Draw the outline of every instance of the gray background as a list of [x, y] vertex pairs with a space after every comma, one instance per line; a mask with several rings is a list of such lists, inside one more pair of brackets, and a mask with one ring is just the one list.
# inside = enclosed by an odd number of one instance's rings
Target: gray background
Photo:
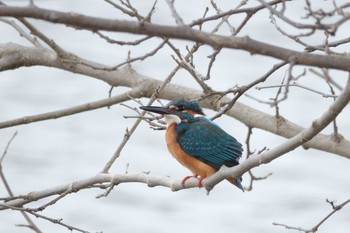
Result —
[[[149, 188], [143, 184], [123, 184], [115, 188], [107, 198], [95, 199], [103, 190], [87, 190], [66, 197], [54, 206], [48, 207], [44, 214], [53, 218], [63, 218], [63, 222], [94, 232], [160, 232], [164, 233], [181, 232], [258, 232], [262, 233], [288, 232], [282, 228], [273, 226], [272, 222], [284, 223], [293, 226], [312, 227], [332, 210], [324, 199], [343, 201], [349, 198], [350, 188], [349, 176], [350, 163], [347, 159], [315, 150], [296, 149], [267, 165], [254, 169], [256, 176], [274, 172], [267, 180], [255, 183], [253, 191], [243, 193], [227, 182], [222, 182], [207, 196], [204, 189], [195, 189], [172, 192], [166, 188]], [[4, 162], [4, 171], [15, 194], [25, 194], [92, 176], [100, 171], [121, 142], [126, 128], [133, 125], [134, 119], [124, 119], [123, 115], [134, 115], [130, 109], [118, 105], [108, 109], [103, 109], [54, 120], [0, 130], [0, 150], [4, 149], [13, 132], [18, 131], [18, 135], [12, 145]], [[51, 68], [30, 67], [0, 73], [0, 121], [74, 106], [107, 97], [109, 86], [97, 80]], [[110, 172], [123, 173], [128, 163], [130, 173], [149, 171], [154, 175], [165, 176], [181, 179], [190, 173], [173, 159], [167, 151], [164, 139], [164, 132], [152, 130], [143, 122], [127, 145]], [[125, 60], [128, 49], [132, 50], [132, 56], [140, 55], [154, 48], [161, 40], [148, 41], [146, 47], [118, 47], [106, 43], [90, 32], [76, 30], [31, 19], [33, 24], [67, 50], [102, 64], [113, 65]], [[224, 90], [236, 84], [243, 85], [263, 76], [277, 60], [260, 56], [253, 56], [243, 51], [225, 50], [219, 56], [212, 72], [212, 80], [207, 82], [217, 90]], [[303, 90], [292, 88], [287, 102], [281, 104], [281, 114], [296, 123], [306, 127], [328, 107], [332, 100]], [[77, 1], [35, 1], [39, 6], [64, 11], [71, 11], [108, 18], [127, 18], [102, 1]], [[301, 50], [300, 46], [279, 35], [270, 22], [268, 13], [264, 11], [255, 16], [241, 33], [268, 43]], [[132, 65], [137, 72], [163, 81], [175, 65], [171, 57], [172, 52], [166, 48], [149, 60]], [[323, 225], [319, 232], [348, 233], [350, 228], [350, 208], [346, 207]], [[186, 23], [202, 16], [205, 6], [210, 6], [207, 1], [176, 1], [176, 7]], [[30, 230], [13, 226], [25, 222], [21, 215], [14, 211], [1, 211], [0, 216], [0, 232], [30, 232]], [[264, 146], [271, 148], [286, 140], [260, 130], [254, 130], [251, 147], [259, 150]], [[247, 129], [239, 122], [224, 116], [215, 121], [241, 142], [245, 141]], [[7, 25], [0, 23], [0, 43], [12, 42], [31, 46]], [[153, 19], [154, 23], [173, 24], [174, 20], [166, 4], [160, 1]], [[208, 61], [206, 57], [212, 53], [211, 47], [204, 47], [195, 57], [197, 70], [205, 74]], [[338, 119], [341, 134], [350, 139], [349, 108]], [[327, 85], [312, 75], [308, 75], [300, 82], [327, 93]], [[172, 82], [200, 89], [186, 72], [180, 71]], [[298, 21], [302, 15], [302, 1], [293, 1], [287, 14]], [[33, 219], [44, 232], [62, 232], [66, 230], [49, 222]], [[274, 109], [242, 96], [239, 101], [273, 115]], [[264, 100], [275, 96], [276, 89], [260, 91], [253, 89], [248, 94]], [[266, 84], [279, 84], [285, 74], [285, 68], [273, 76]], [[142, 14], [150, 9], [152, 1], [141, 1], [135, 4]], [[347, 75], [340, 72], [331, 71], [331, 75], [340, 83], [344, 83]], [[321, 33], [307, 40], [311, 44], [320, 44], [324, 39]], [[119, 40], [140, 38], [125, 34], [108, 34]], [[231, 1], [223, 1], [218, 5], [224, 9], [235, 6]], [[337, 34], [337, 38], [343, 38], [348, 32], [346, 25]], [[189, 43], [175, 40], [176, 45], [185, 53], [184, 45]], [[26, 5], [27, 1], [5, 1], [9, 4]], [[117, 94], [127, 89], [117, 87], [112, 94]], [[1, 196], [6, 196], [4, 186], [0, 185]], [[232, 24], [243, 17], [238, 16], [231, 19]], [[327, 8], [331, 1], [320, 1]], [[331, 133], [333, 129], [329, 127], [323, 133]], [[248, 185], [248, 177], [244, 176], [244, 185]], [[210, 116], [215, 115], [212, 111], [204, 110]], [[302, 70], [295, 68], [296, 74]], [[291, 33], [296, 31], [287, 27]], [[134, 107], [137, 103], [129, 102]]]

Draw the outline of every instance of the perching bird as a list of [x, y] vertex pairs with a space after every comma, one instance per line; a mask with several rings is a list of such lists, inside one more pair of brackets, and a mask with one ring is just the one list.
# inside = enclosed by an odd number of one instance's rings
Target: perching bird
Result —
[[[241, 144], [233, 137], [227, 133], [216, 124], [210, 120], [206, 118], [200, 106], [197, 101], [175, 100], [166, 105], [166, 107], [146, 106], [140, 107], [141, 109], [152, 112], [164, 115], [166, 122], [168, 126], [166, 132], [166, 141], [168, 149], [175, 159], [192, 172], [194, 176], [188, 176], [183, 179], [182, 184], [189, 178], [194, 177], [198, 177], [198, 186], [200, 187], [203, 179], [213, 174], [217, 171], [224, 165], [230, 167], [238, 165], [243, 150]], [[243, 191], [241, 182], [242, 178], [232, 178], [226, 179], [230, 182], [235, 185]]]

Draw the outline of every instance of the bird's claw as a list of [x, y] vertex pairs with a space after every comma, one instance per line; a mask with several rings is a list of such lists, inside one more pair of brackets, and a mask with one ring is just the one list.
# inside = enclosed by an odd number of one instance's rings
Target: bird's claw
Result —
[[187, 176], [183, 179], [181, 183], [183, 187], [185, 187], [185, 183], [188, 179], [193, 178], [193, 177], [198, 179], [198, 186], [199, 188], [202, 187], [202, 181], [204, 178], [204, 177], [192, 175], [193, 176]]

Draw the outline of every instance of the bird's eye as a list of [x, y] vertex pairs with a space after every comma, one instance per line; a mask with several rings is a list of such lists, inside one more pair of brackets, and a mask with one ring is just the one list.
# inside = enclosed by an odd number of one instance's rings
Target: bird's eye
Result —
[[182, 111], [185, 110], [184, 106], [182, 105], [178, 105], [177, 108], [178, 111]]
[[167, 108], [177, 111], [181, 111], [185, 110], [185, 107], [182, 105], [172, 105]]

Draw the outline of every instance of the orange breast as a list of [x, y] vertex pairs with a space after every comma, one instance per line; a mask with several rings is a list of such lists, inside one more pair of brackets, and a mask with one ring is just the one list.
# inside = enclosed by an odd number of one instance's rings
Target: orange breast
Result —
[[178, 143], [176, 139], [175, 128], [175, 123], [174, 123], [170, 125], [169, 125], [166, 132], [166, 141], [168, 149], [175, 159], [181, 163], [181, 164], [187, 168], [196, 176], [198, 175], [204, 178], [213, 174], [218, 170], [214, 168], [193, 157], [189, 156], [186, 152], [184, 152]]

